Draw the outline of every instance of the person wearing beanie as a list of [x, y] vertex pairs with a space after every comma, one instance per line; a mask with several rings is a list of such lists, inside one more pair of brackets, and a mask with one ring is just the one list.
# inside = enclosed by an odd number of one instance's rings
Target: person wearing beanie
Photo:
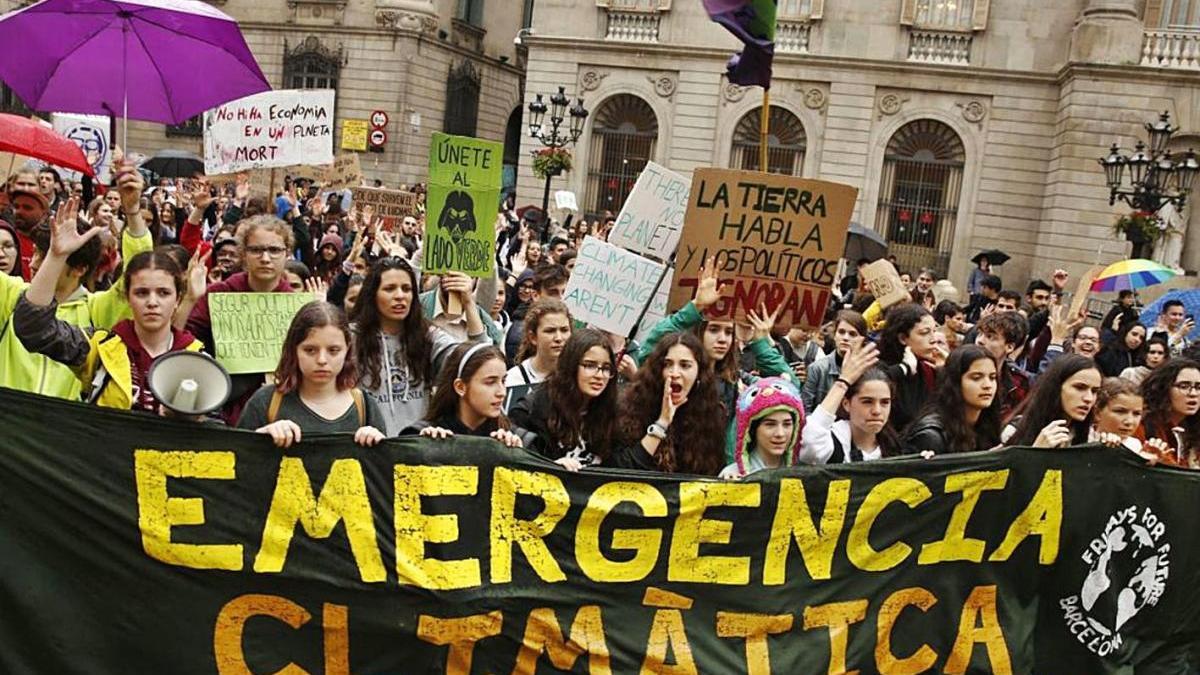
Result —
[[792, 381], [781, 377], [769, 377], [754, 382], [738, 397], [736, 415], [737, 444], [734, 449], [734, 461], [723, 469], [718, 476], [723, 479], [737, 479], [757, 471], [798, 464], [801, 433], [805, 423], [805, 413], [799, 390]]
[[314, 275], [320, 278], [327, 284], [332, 283], [333, 278], [341, 268], [343, 240], [337, 233], [329, 233], [323, 236], [318, 247]]

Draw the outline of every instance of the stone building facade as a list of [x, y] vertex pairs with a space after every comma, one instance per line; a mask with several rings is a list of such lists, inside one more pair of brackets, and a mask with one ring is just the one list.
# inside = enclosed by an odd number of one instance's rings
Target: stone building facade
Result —
[[[532, 13], [532, 0], [212, 0], [212, 4], [236, 19], [263, 72], [274, 88], [336, 88], [335, 153], [341, 144], [342, 119], [367, 119], [375, 109], [389, 114], [388, 139], [383, 152], [363, 152], [360, 160], [366, 176], [394, 186], [426, 179], [430, 134], [443, 129], [503, 142], [507, 131], [520, 123], [520, 114], [512, 115], [520, 106], [524, 53], [513, 41]], [[202, 154], [199, 121], [195, 117], [191, 123], [174, 129], [147, 123], [130, 123], [129, 150], [149, 155], [162, 148], [188, 149]], [[28, 3], [0, 0], [0, 11], [7, 11]], [[0, 108], [20, 108], [6, 90]], [[510, 181], [515, 172], [515, 141], [508, 157]], [[196, 73], [198, 87], [209, 73]]]
[[[1145, 135], [1142, 126], [1166, 109], [1180, 129], [1172, 148], [1200, 147], [1200, 0], [993, 0], [781, 0], [770, 104], [770, 170], [847, 183], [860, 188], [853, 218], [887, 236], [903, 267], [932, 266], [964, 286], [974, 252], [995, 246], [1013, 255], [1001, 275], [1014, 284], [1061, 266], [1078, 275], [1086, 266], [1127, 256], [1130, 245], [1113, 232], [1115, 216], [1128, 208], [1110, 207], [1099, 159], [1114, 140], [1127, 149]], [[572, 189], [586, 213], [616, 212], [646, 159], [685, 173], [704, 166], [756, 167], [762, 89], [733, 86], [724, 78], [725, 62], [739, 46], [723, 29], [709, 21], [700, 2], [684, 0], [538, 0], [530, 39], [525, 103], [564, 84], [569, 94], [583, 96], [590, 115], [574, 153], [574, 170], [555, 180], [554, 189]], [[519, 188], [522, 202], [540, 202], [542, 182], [532, 176], [525, 158], [540, 144], [524, 133]], [[1200, 215], [1186, 234], [1182, 265], [1200, 270]]]

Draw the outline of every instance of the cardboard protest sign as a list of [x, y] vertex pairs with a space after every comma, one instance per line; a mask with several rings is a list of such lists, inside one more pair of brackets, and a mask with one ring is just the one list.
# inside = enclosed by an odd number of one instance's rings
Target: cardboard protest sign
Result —
[[663, 280], [657, 292], [651, 302], [640, 324], [637, 328], [636, 340], [644, 344], [646, 337], [656, 324], [665, 318], [668, 313], [667, 306], [674, 273], [674, 268], [666, 270]]
[[1075, 293], [1071, 298], [1071, 307], [1067, 312], [1066, 320], [1070, 321], [1075, 319], [1083, 309], [1084, 306], [1087, 302], [1087, 298], [1092, 289], [1092, 284], [1104, 269], [1104, 265], [1092, 265], [1079, 279], [1079, 285], [1075, 289]]
[[359, 187], [363, 182], [364, 178], [358, 154], [353, 153], [344, 153], [336, 156], [332, 165], [325, 170], [323, 175], [319, 182], [327, 189], [341, 189]]
[[764, 301], [770, 312], [783, 305], [776, 325], [818, 328], [831, 296], [831, 288], [844, 247], [849, 222], [858, 190], [852, 186], [780, 175], [726, 169], [706, 168], [695, 171], [668, 307], [673, 311], [690, 302], [699, 280], [699, 271], [709, 256], [715, 256], [722, 282], [722, 298], [709, 311], [709, 319], [741, 321]]
[[666, 261], [676, 250], [688, 205], [689, 183], [683, 176], [649, 161], [633, 188], [615, 222], [608, 240], [615, 245]]
[[276, 90], [253, 95], [223, 105], [206, 112], [204, 118], [205, 173], [210, 174], [232, 173], [245, 169], [280, 167], [292, 165], [324, 166], [333, 162], [334, 110], [335, 90]]
[[894, 266], [887, 259], [880, 259], [863, 267], [861, 272], [871, 293], [883, 309], [905, 302], [911, 301], [911, 293], [907, 290]]
[[494, 268], [495, 225], [500, 197], [503, 144], [466, 137], [450, 135], [438, 132], [433, 134], [430, 153], [426, 227], [424, 243], [424, 272], [436, 275], [448, 271], [459, 271], [475, 277], [490, 277]]
[[[97, 179], [100, 183], [107, 184], [111, 181], [111, 158], [110, 117], [100, 115], [86, 115], [70, 113], [53, 113], [51, 116], [53, 129], [78, 145], [91, 163]], [[78, 172], [59, 168], [60, 175], [64, 180], [79, 181], [82, 175]]]
[[375, 217], [382, 218], [384, 228], [389, 231], [393, 230], [405, 216], [413, 215], [416, 211], [416, 193], [397, 190], [356, 186], [352, 188], [353, 204], [359, 208], [360, 214], [364, 207], [369, 205], [373, 207]]
[[663, 266], [644, 257], [624, 250], [591, 236], [586, 236], [576, 258], [576, 263], [562, 300], [571, 311], [572, 317], [595, 327], [620, 335], [627, 335], [634, 325], [642, 309], [651, 298], [655, 285], [663, 271]]
[[578, 212], [577, 198], [574, 192], [563, 190], [559, 190], [554, 193], [556, 207], [563, 210]]
[[212, 293], [208, 297], [217, 360], [232, 374], [272, 372], [276, 367], [285, 335], [292, 319], [298, 310], [314, 298], [310, 293]]

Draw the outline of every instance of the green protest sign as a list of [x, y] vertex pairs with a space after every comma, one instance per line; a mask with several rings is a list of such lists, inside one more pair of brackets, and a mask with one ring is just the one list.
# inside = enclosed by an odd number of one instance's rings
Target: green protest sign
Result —
[[495, 227], [500, 197], [503, 144], [467, 137], [439, 133], [433, 133], [430, 155], [425, 237], [423, 245], [423, 272], [437, 274], [449, 271], [459, 271], [475, 277], [490, 277], [494, 268]]
[[1200, 473], [1146, 466], [1130, 452], [1103, 448], [1003, 451], [770, 471], [736, 482], [630, 471], [588, 470], [577, 473], [488, 439], [390, 439], [372, 449], [356, 447], [349, 435], [316, 437], [282, 452], [264, 435], [104, 409], [0, 389], [0, 598], [0, 672], [89, 673], [609, 673], [1034, 673], [1186, 673], [1200, 659], [1200, 545], [1194, 531], [1200, 507]]
[[292, 319], [300, 308], [314, 299], [309, 293], [215, 293], [207, 295], [217, 359], [231, 374], [271, 372], [275, 370], [286, 333]]

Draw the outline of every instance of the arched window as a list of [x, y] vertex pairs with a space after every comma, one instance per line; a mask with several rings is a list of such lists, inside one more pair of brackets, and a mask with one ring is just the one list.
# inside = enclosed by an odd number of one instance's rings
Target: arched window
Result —
[[516, 173], [520, 155], [520, 147], [522, 139], [522, 108], [518, 105], [510, 114], [506, 126], [504, 146], [502, 186], [502, 193], [506, 194], [515, 191], [516, 181]]
[[[797, 176], [802, 172], [806, 146], [806, 134], [800, 121], [792, 112], [777, 106], [771, 106], [769, 111], [767, 172]], [[758, 107], [746, 113], [739, 121], [734, 131], [730, 162], [730, 167], [748, 170], [760, 170], [760, 141], [762, 108]]]
[[327, 48], [314, 36], [310, 36], [294, 49], [289, 50], [285, 40], [284, 75], [284, 89], [337, 89], [340, 72], [343, 62], [343, 54], [341, 48], [335, 51]]
[[922, 267], [931, 267], [943, 275], [947, 273], [961, 191], [965, 154], [961, 140], [951, 128], [937, 120], [923, 119], [908, 123], [897, 131], [888, 143], [882, 169], [879, 200], [876, 216], [876, 230], [885, 233], [889, 242], [889, 253], [895, 255], [901, 270], [910, 271]]
[[658, 132], [657, 118], [649, 104], [639, 97], [628, 94], [620, 94], [605, 100], [596, 112], [591, 134], [591, 147], [589, 156], [585, 206], [598, 214], [607, 210], [617, 214], [641, 172], [654, 153]]
[[466, 59], [459, 66], [451, 68], [447, 84], [446, 103], [443, 128], [446, 133], [465, 136], [472, 136], [476, 135], [481, 85], [481, 77], [470, 59]]

